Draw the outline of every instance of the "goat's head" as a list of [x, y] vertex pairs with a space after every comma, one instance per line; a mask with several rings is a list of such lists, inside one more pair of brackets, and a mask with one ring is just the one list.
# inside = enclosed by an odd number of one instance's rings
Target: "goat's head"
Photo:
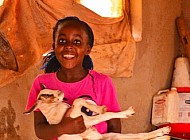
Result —
[[43, 88], [45, 89], [42, 89], [39, 93], [37, 97], [37, 101], [36, 102], [28, 111], [24, 112], [24, 114], [28, 114], [32, 112], [33, 111], [38, 108], [41, 103], [51, 104], [52, 103], [57, 103], [62, 102], [64, 98], [64, 94], [63, 92], [59, 90], [55, 90], [47, 89]]
[[58, 102], [62, 102], [64, 98], [64, 93], [62, 91], [58, 90], [43, 89], [43, 91], [42, 89], [38, 95], [37, 100], [38, 100], [44, 103], [51, 103]]

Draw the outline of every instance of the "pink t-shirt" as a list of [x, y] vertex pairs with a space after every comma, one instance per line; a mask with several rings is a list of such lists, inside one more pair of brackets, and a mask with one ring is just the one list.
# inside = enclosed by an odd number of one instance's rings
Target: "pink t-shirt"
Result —
[[[57, 78], [56, 73], [53, 73], [41, 74], [36, 77], [34, 81], [29, 94], [27, 103], [26, 108], [26, 110], [30, 109], [34, 104], [36, 102], [37, 96], [41, 88], [40, 84], [44, 84], [45, 85], [47, 89], [57, 90], [57, 89], [62, 91], [64, 93], [64, 97], [69, 100], [66, 102], [71, 105], [75, 99], [80, 97], [83, 96], [87, 96], [91, 97], [93, 101], [95, 101], [97, 105], [106, 105], [108, 109], [108, 111], [115, 112], [116, 112], [120, 111], [120, 107], [118, 103], [117, 98], [116, 91], [112, 81], [111, 78], [106, 75], [99, 73], [95, 72], [97, 71], [90, 70], [88, 75], [83, 79], [80, 81], [72, 83], [66, 83], [61, 81]], [[107, 123], [105, 122], [101, 122], [103, 123], [98, 124], [95, 126], [97, 130], [101, 133], [106, 133], [107, 131]]]

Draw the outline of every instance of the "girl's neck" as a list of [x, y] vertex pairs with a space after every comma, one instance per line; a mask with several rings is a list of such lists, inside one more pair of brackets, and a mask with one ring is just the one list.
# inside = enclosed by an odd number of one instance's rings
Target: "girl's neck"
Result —
[[65, 69], [61, 69], [57, 72], [57, 76], [60, 81], [70, 83], [77, 82], [85, 78], [87, 75], [89, 71], [84, 69], [78, 70], [71, 70]]

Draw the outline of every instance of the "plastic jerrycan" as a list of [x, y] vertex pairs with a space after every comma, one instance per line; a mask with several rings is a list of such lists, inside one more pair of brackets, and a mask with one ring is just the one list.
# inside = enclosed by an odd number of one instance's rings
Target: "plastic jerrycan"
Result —
[[152, 118], [152, 124], [156, 126], [157, 126], [168, 123], [176, 123], [178, 122], [179, 108], [179, 95], [176, 88], [171, 88], [171, 90], [167, 89], [166, 90], [162, 90], [158, 91], [158, 92], [153, 98]]

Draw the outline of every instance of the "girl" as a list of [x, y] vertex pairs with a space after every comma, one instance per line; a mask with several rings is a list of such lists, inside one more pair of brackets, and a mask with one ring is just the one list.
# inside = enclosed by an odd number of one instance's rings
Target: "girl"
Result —
[[[53, 31], [53, 50], [44, 58], [44, 62], [45, 74], [41, 74], [36, 77], [31, 88], [28, 99], [26, 110], [32, 107], [36, 100], [38, 94], [41, 89], [41, 84], [45, 85], [49, 89], [57, 89], [63, 91], [68, 104], [72, 105], [73, 100], [80, 97], [91, 99], [98, 105], [106, 105], [109, 111], [116, 112], [121, 111], [117, 100], [116, 91], [111, 80], [111, 78], [103, 74], [97, 72], [93, 70], [93, 64], [89, 55], [93, 46], [94, 40], [94, 36], [92, 30], [87, 23], [82, 21], [76, 17], [66, 17], [66, 18], [59, 20], [56, 24]], [[82, 117], [74, 118], [67, 117], [63, 117], [62, 121], [58, 124], [49, 125], [46, 119], [39, 109], [34, 111], [34, 121], [35, 131], [38, 138], [43, 139], [55, 139], [59, 136], [63, 134], [76, 134], [84, 132], [86, 128], [85, 129], [84, 123]], [[121, 133], [121, 124], [120, 119], [113, 119], [106, 122], [103, 122], [95, 126], [97, 130], [101, 133], [114, 132]]]

